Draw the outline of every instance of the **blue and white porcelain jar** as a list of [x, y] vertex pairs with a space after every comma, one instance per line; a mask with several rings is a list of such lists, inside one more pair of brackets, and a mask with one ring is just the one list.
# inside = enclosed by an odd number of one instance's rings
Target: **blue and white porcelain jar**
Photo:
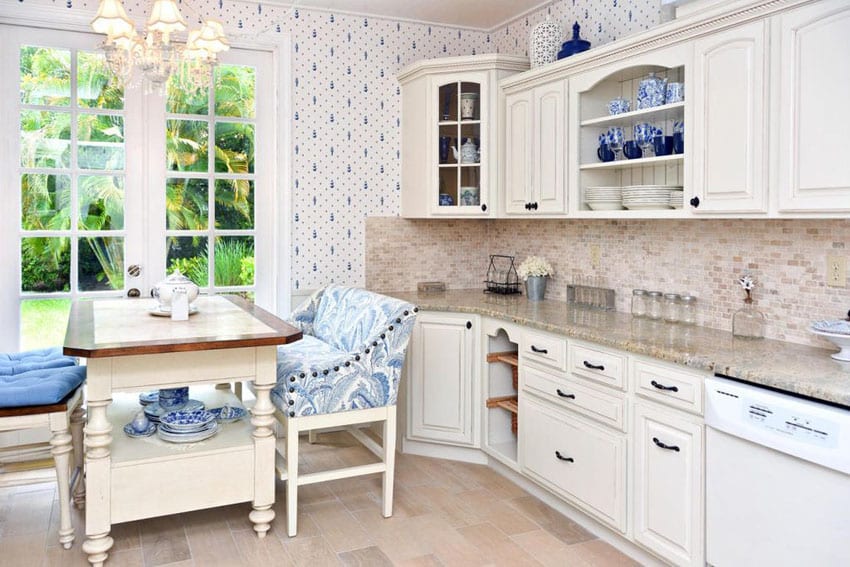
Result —
[[529, 57], [532, 68], [551, 63], [557, 60], [557, 53], [560, 47], [563, 34], [561, 27], [547, 14], [546, 19], [533, 28], [530, 35], [529, 46]]
[[664, 105], [666, 93], [665, 91], [667, 80], [656, 76], [653, 72], [641, 80], [638, 87], [637, 98], [637, 109], [644, 109]]

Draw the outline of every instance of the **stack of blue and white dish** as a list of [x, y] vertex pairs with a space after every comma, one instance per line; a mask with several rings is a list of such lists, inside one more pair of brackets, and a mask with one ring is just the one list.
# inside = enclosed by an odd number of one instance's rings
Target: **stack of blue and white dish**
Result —
[[161, 416], [157, 434], [160, 439], [174, 443], [189, 443], [201, 441], [209, 438], [216, 434], [219, 426], [213, 413], [202, 409], [191, 411], [182, 410], [169, 412]]
[[140, 394], [139, 399], [144, 408], [145, 415], [154, 423], [159, 423], [162, 416], [170, 412], [179, 410], [186, 411], [204, 410], [204, 403], [198, 400], [189, 399], [189, 387], [182, 387], [180, 388], [164, 388], [156, 391]]

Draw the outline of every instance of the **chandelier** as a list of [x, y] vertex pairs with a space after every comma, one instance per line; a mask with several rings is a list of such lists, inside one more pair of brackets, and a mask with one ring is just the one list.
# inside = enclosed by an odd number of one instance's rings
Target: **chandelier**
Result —
[[143, 33], [139, 34], [133, 21], [127, 16], [121, 0], [100, 0], [97, 14], [90, 24], [95, 33], [105, 34], [106, 38], [102, 46], [109, 68], [118, 81], [125, 86], [144, 79], [146, 92], [156, 91], [162, 94], [170, 77], [174, 76], [180, 80], [182, 88], [201, 89], [208, 85], [210, 68], [216, 63], [218, 53], [228, 50], [229, 44], [221, 23], [212, 19], [205, 19], [199, 29], [191, 30], [174, 42], [175, 36], [188, 30], [187, 25], [174, 0], [154, 0], [152, 8]]

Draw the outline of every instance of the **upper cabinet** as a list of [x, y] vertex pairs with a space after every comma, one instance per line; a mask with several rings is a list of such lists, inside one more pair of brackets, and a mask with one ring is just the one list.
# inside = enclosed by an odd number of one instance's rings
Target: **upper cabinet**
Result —
[[566, 80], [560, 80], [531, 89], [505, 94], [505, 126], [504, 130], [505, 166], [503, 181], [505, 200], [505, 212], [509, 215], [564, 215], [566, 211], [566, 136], [567, 130], [566, 107]]
[[682, 207], [684, 196], [690, 191], [688, 158], [690, 130], [689, 96], [692, 91], [690, 72], [693, 46], [679, 45], [658, 50], [579, 74], [570, 79], [570, 105], [572, 121], [570, 163], [578, 165], [570, 174], [570, 193], [576, 216], [660, 217], [683, 216]]
[[450, 217], [490, 217], [496, 215], [493, 205], [497, 200], [499, 152], [498, 136], [500, 111], [497, 84], [501, 78], [528, 68], [528, 59], [512, 56], [487, 55], [468, 57], [459, 57], [420, 62], [402, 71], [398, 77], [402, 87], [402, 192], [401, 215], [407, 218]]
[[768, 144], [767, 127], [768, 91], [766, 77], [768, 24], [761, 20], [737, 28], [705, 36], [694, 43], [694, 87], [692, 91], [693, 117], [693, 151], [688, 153], [693, 157], [693, 202], [689, 203], [694, 213], [767, 213]]
[[779, 212], [830, 212], [846, 217], [850, 209], [850, 160], [847, 153], [847, 134], [850, 130], [850, 66], [847, 61], [850, 50], [850, 4], [845, 0], [827, 0], [813, 3], [778, 15], [773, 20], [775, 36], [771, 73], [777, 79], [772, 88], [778, 95], [774, 118], [770, 124], [779, 126], [773, 138], [777, 148], [775, 177], [770, 184], [778, 190], [777, 208]]

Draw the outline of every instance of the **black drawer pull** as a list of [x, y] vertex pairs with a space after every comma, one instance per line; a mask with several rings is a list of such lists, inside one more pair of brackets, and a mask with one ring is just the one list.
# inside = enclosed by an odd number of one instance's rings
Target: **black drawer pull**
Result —
[[565, 398], [574, 399], [577, 397], [573, 394], [568, 394], [564, 393], [561, 389], [556, 389], [556, 391], [559, 396]]
[[679, 447], [674, 445], [668, 445], [662, 442], [657, 438], [653, 436], [652, 440], [656, 446], [660, 447], [660, 448], [677, 452], [681, 451]]
[[548, 354], [548, 350], [544, 348], [540, 348], [536, 347], [532, 344], [530, 348], [531, 348], [532, 352], [537, 353], [544, 354]]
[[574, 462], [574, 459], [571, 457], [564, 457], [560, 452], [556, 450], [555, 453], [556, 458], [563, 461], [570, 462]]
[[667, 386], [660, 384], [654, 380], [652, 380], [651, 385], [660, 390], [667, 391], [676, 392], [680, 391], [679, 390], [677, 386]]
[[466, 327], [467, 329], [471, 329], [472, 328], [472, 324], [471, 321], [467, 321], [466, 323]]
[[583, 364], [586, 368], [595, 370], [604, 371], [605, 368], [604, 365], [599, 364], [599, 365], [594, 364], [584, 359]]

